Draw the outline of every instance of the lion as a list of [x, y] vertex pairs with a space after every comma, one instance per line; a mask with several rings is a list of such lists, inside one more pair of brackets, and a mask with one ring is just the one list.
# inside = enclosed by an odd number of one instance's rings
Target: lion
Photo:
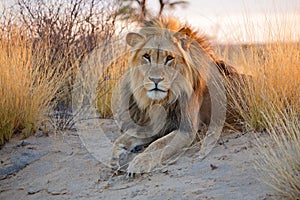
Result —
[[129, 68], [119, 83], [119, 100], [115, 117], [120, 126], [123, 133], [113, 144], [111, 163], [113, 170], [121, 170], [121, 160], [129, 154], [146, 145], [145, 150], [130, 161], [126, 170], [128, 176], [132, 177], [138, 174], [149, 172], [178, 153], [182, 149], [191, 145], [195, 138], [197, 131], [204, 125], [209, 125], [211, 121], [211, 95], [208, 88], [208, 83], [212, 81], [211, 70], [215, 67], [219, 75], [226, 76], [237, 76], [238, 72], [232, 67], [227, 65], [213, 54], [207, 37], [192, 30], [189, 26], [180, 24], [178, 20], [171, 18], [160, 18], [145, 22], [138, 33], [131, 32], [126, 35], [126, 42], [131, 48], [131, 54], [128, 62]]

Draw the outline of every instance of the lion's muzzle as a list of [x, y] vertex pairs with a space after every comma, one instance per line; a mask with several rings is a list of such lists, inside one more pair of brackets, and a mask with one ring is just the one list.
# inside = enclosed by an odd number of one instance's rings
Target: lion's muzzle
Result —
[[147, 90], [147, 95], [150, 99], [155, 100], [159, 100], [164, 99], [167, 95], [167, 91], [169, 90], [162, 86], [165, 84], [163, 84], [164, 78], [162, 77], [149, 77], [149, 82], [145, 85]]

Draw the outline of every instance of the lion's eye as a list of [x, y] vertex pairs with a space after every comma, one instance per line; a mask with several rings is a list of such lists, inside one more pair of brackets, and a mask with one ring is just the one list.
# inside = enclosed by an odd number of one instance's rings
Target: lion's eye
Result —
[[143, 56], [143, 58], [150, 62], [151, 62], [151, 56], [147, 53], [146, 52]]
[[174, 59], [174, 57], [170, 55], [169, 54], [166, 58], [165, 64], [166, 64]]

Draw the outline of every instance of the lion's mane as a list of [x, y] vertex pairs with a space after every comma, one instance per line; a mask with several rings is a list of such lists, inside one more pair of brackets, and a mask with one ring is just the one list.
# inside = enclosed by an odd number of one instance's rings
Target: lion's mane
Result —
[[[153, 129], [154, 124], [159, 124], [162, 117], [154, 111], [150, 112], [153, 106], [157, 104], [162, 105], [166, 111], [166, 123], [156, 136], [159, 137], [179, 128], [187, 129], [184, 131], [192, 131], [192, 125], [198, 116], [191, 116], [191, 113], [195, 113], [195, 108], [199, 107], [198, 113], [202, 111], [201, 118], [196, 122], [198, 125], [200, 120], [205, 123], [209, 123], [210, 117], [210, 98], [203, 75], [199, 73], [199, 67], [204, 62], [211, 62], [216, 64], [218, 71], [225, 75], [238, 73], [232, 68], [226, 65], [214, 55], [211, 49], [208, 37], [195, 31], [189, 26], [185, 24], [180, 24], [178, 20], [171, 18], [162, 18], [146, 21], [138, 32], [145, 37], [146, 41], [155, 35], [159, 35], [165, 40], [180, 48], [175, 49], [176, 53], [181, 55], [182, 60], [177, 65], [180, 72], [187, 81], [175, 82], [172, 86], [173, 93], [169, 93], [168, 97], [161, 101], [152, 101], [147, 98], [144, 93], [140, 92], [139, 89], [133, 89], [135, 85], [141, 84], [143, 80], [139, 73], [133, 71], [126, 73], [120, 85], [120, 98], [122, 98], [120, 105], [118, 105], [121, 109], [118, 113], [117, 119], [121, 124], [121, 129], [125, 131], [137, 125], [142, 126], [152, 126]], [[136, 59], [144, 44], [141, 44], [133, 50], [129, 60], [129, 68], [137, 66]], [[187, 43], [189, 50], [187, 51], [184, 50], [184, 43]], [[190, 97], [193, 92], [193, 98]], [[144, 131], [149, 133], [149, 130]]]

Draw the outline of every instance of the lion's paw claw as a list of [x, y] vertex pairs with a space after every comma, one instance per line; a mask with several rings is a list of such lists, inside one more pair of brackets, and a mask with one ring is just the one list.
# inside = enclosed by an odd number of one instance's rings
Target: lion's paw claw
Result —
[[127, 169], [127, 177], [129, 178], [133, 178], [144, 173], [149, 173], [151, 170], [151, 158], [149, 161], [149, 157], [142, 154], [141, 154], [137, 156], [129, 163], [129, 165]]

